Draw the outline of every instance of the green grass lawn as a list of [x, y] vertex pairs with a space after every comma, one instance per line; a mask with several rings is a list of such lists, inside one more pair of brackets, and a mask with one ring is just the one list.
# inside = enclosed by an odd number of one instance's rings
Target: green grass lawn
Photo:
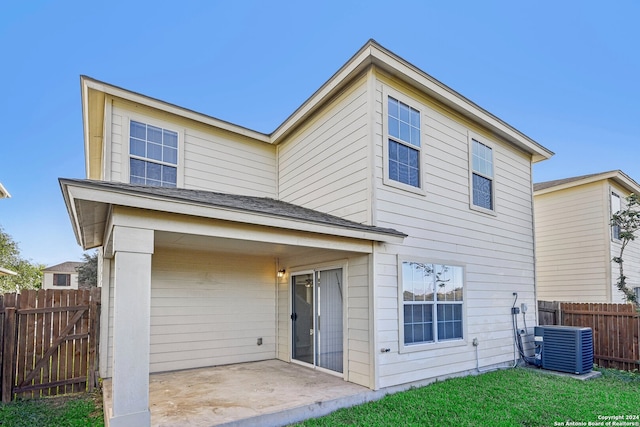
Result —
[[[299, 426], [461, 426], [533, 426], [587, 425], [601, 422], [604, 427], [607, 421], [599, 418], [606, 416], [640, 417], [640, 375], [605, 369], [601, 378], [584, 381], [554, 376], [526, 369], [510, 369], [434, 383], [428, 386], [388, 396], [378, 401], [338, 411], [325, 417], [304, 421]], [[103, 426], [103, 419], [101, 395], [97, 392], [92, 394], [73, 395], [35, 400], [16, 401], [9, 404], [0, 404], [0, 426], [49, 427]], [[640, 426], [640, 418], [614, 421], [620, 424], [608, 424], [614, 426], [628, 422]]]
[[104, 426], [102, 406], [102, 395], [98, 392], [90, 394], [80, 394], [29, 400], [20, 400], [7, 404], [0, 404], [0, 426], [5, 427], [98, 427]]
[[554, 376], [526, 369], [509, 369], [480, 375], [452, 379], [388, 396], [378, 401], [341, 410], [324, 417], [305, 421], [297, 426], [406, 426], [410, 425], [435, 426], [532, 426], [586, 425], [601, 422], [604, 427], [608, 421], [598, 417], [611, 416], [627, 416], [632, 419], [616, 421], [638, 423], [629, 425], [640, 425], [640, 375], [611, 370], [603, 370], [603, 377], [586, 381]]

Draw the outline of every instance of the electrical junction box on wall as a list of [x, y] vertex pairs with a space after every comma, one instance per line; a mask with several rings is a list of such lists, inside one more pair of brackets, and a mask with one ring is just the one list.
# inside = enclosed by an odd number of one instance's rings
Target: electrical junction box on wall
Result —
[[541, 359], [541, 368], [546, 369], [577, 374], [583, 374], [592, 371], [594, 357], [593, 336], [591, 328], [583, 327], [559, 326], [536, 326], [534, 330], [534, 338], [536, 345], [540, 347]]

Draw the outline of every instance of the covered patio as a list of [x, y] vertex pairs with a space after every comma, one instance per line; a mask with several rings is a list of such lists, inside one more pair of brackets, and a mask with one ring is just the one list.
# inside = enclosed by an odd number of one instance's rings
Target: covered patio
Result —
[[[384, 394], [346, 381], [336, 376], [295, 364], [276, 360], [264, 361], [152, 374], [149, 378], [149, 404], [151, 415], [151, 426], [156, 427], [183, 426], [198, 427], [221, 426], [274, 426], [285, 425], [313, 417], [322, 416], [340, 408], [352, 406], [382, 397]], [[109, 417], [112, 409], [111, 380], [105, 380], [103, 389], [105, 418]]]
[[[397, 231], [362, 224], [272, 199], [191, 190], [61, 178], [61, 186], [78, 241], [85, 249], [100, 247], [99, 272], [103, 303], [99, 361], [101, 378], [105, 378], [106, 424], [111, 427], [161, 425], [213, 425], [261, 416], [259, 424], [283, 424], [360, 402], [365, 398], [344, 399], [376, 388], [372, 372], [374, 354], [370, 331], [371, 255], [376, 244], [402, 241], [406, 235]], [[338, 376], [323, 374], [288, 362], [295, 360], [313, 367], [334, 371]], [[248, 362], [256, 363], [257, 368], [246, 373]]]

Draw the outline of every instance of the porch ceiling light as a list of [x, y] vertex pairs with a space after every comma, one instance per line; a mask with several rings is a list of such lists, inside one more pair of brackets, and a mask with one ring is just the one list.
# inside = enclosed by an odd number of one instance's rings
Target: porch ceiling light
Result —
[[279, 269], [277, 273], [277, 277], [280, 278], [284, 277], [286, 270], [284, 269]]

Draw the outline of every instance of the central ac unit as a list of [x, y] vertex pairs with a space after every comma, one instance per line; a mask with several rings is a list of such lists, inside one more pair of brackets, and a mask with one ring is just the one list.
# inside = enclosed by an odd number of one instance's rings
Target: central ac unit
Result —
[[540, 354], [541, 366], [544, 369], [580, 374], [588, 373], [592, 370], [594, 357], [593, 336], [591, 328], [585, 327], [557, 326], [536, 326], [534, 330], [534, 338], [537, 347], [536, 352]]

